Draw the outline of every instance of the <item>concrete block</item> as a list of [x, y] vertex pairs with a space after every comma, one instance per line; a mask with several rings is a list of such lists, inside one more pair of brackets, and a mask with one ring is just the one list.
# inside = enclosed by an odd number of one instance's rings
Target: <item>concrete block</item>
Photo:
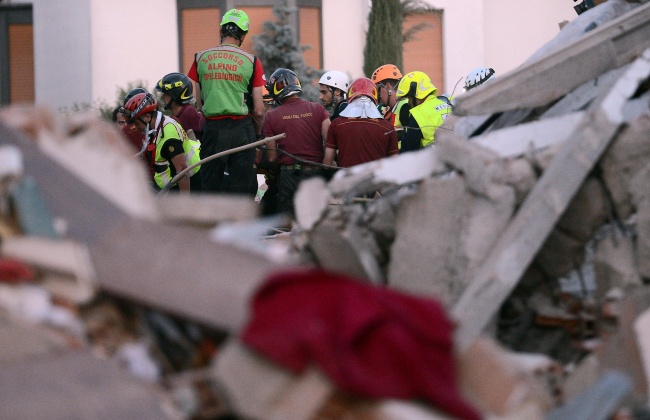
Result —
[[505, 170], [504, 165], [498, 154], [486, 148], [467, 141], [450, 133], [442, 133], [436, 144], [440, 159], [448, 165], [462, 173], [466, 181], [468, 189], [476, 193], [487, 197], [491, 197], [491, 186], [495, 183], [503, 183], [505, 180]]
[[347, 223], [344, 227], [332, 220], [325, 219], [311, 230], [310, 235], [309, 246], [320, 266], [325, 269], [345, 273], [354, 277], [366, 279], [377, 284], [384, 283], [384, 273], [377, 260], [377, 254], [380, 253], [379, 248], [371, 234], [352, 223]]
[[644, 168], [639, 171], [632, 181], [630, 187], [630, 191], [632, 198], [632, 203], [636, 209], [636, 231], [637, 235], [636, 246], [636, 258], [637, 268], [640, 275], [645, 278], [650, 278], [650, 191], [648, 191], [648, 181], [650, 181], [650, 164], [647, 164]]
[[294, 200], [296, 217], [297, 221], [301, 228], [308, 231], [322, 218], [329, 204], [331, 196], [324, 180], [318, 176], [307, 180], [300, 183], [296, 192]]
[[456, 118], [453, 131], [455, 135], [465, 138], [469, 138], [482, 133], [498, 116], [498, 114], [494, 115], [493, 114], [481, 115], [473, 115], [462, 117], [452, 114]]
[[632, 239], [623, 236], [619, 234], [613, 234], [617, 236], [611, 235], [598, 242], [595, 257], [594, 263], [596, 287], [596, 296], [602, 300], [611, 288], [631, 289], [642, 285], [642, 281], [636, 268], [634, 245]]
[[464, 224], [464, 228], [460, 233], [462, 246], [461, 248], [467, 259], [469, 273], [479, 265], [485, 258], [491, 248], [506, 228], [514, 212], [515, 206], [515, 193], [511, 187], [503, 185], [493, 185], [492, 190], [493, 200], [472, 194], [468, 206], [467, 220]]
[[647, 140], [650, 135], [650, 116], [645, 115], [632, 122], [620, 132], [599, 163], [603, 179], [610, 194], [618, 217], [626, 219], [633, 211], [629, 189], [632, 180], [641, 169], [646, 165], [650, 155], [650, 144]]
[[612, 302], [612, 313], [617, 315], [615, 327], [608, 328], [607, 333], [603, 335], [603, 341], [594, 352], [603, 371], [612, 370], [618, 370], [627, 374], [632, 378], [634, 396], [641, 401], [647, 401], [648, 395], [648, 377], [645, 373], [644, 364], [635, 329], [635, 320], [650, 307], [650, 288], [644, 286], [635, 289], [633, 293], [629, 293], [621, 300]]
[[68, 349], [68, 343], [63, 335], [57, 335], [42, 327], [30, 324], [13, 319], [0, 313], [0, 341], [2, 344], [0, 347], [0, 366], [5, 365], [5, 366], [35, 357], [41, 357]]
[[515, 193], [516, 203], [519, 204], [524, 200], [526, 196], [532, 189], [537, 181], [537, 177], [533, 167], [527, 159], [523, 158], [519, 158], [517, 159], [507, 160], [505, 163], [505, 173], [504, 182], [513, 188]]
[[248, 197], [223, 194], [166, 194], [157, 196], [157, 205], [163, 219], [167, 221], [179, 223], [188, 223], [207, 226], [213, 226], [221, 222], [227, 222], [249, 220], [256, 218], [259, 214], [259, 206]]
[[468, 228], [465, 222], [472, 197], [466, 192], [463, 178], [455, 176], [442, 179], [430, 179], [423, 182], [419, 187], [417, 194], [403, 200], [397, 214], [396, 237], [391, 250], [391, 259], [388, 269], [388, 286], [407, 292], [435, 297], [449, 306], [463, 289], [463, 276], [467, 262], [461, 250], [461, 238], [464, 230]]
[[597, 179], [593, 177], [588, 177], [580, 188], [564, 213], [558, 222], [557, 227], [567, 234], [581, 242], [585, 243], [589, 241], [606, 220], [608, 216], [607, 212], [608, 200], [604, 189], [601, 182]]
[[532, 151], [548, 147], [566, 141], [572, 134], [584, 116], [585, 112], [578, 112], [550, 119], [521, 124], [511, 127], [505, 128], [472, 138], [470, 141], [492, 151], [501, 157], [515, 157], [523, 155]]
[[539, 266], [547, 276], [554, 278], [562, 277], [568, 274], [572, 270], [582, 265], [585, 255], [584, 248], [584, 244], [556, 228], [550, 234], [537, 255], [535, 260]]
[[261, 357], [236, 340], [230, 340], [220, 351], [211, 368], [212, 375], [225, 387], [229, 400], [235, 412], [247, 418], [262, 419], [310, 419], [327, 400], [334, 389], [328, 380], [315, 368], [310, 368], [300, 375], [296, 375]]

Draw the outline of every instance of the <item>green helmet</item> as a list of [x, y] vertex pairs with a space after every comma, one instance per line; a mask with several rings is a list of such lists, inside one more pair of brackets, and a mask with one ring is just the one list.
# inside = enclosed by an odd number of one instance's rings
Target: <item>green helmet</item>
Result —
[[243, 31], [248, 32], [250, 24], [249, 18], [245, 12], [239, 9], [232, 9], [225, 13], [221, 22], [219, 26], [223, 26], [229, 23], [233, 23]]

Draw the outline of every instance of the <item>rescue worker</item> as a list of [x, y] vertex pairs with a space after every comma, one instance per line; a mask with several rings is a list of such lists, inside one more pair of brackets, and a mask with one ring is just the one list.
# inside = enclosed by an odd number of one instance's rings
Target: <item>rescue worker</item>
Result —
[[187, 75], [175, 72], [165, 75], [156, 85], [154, 90], [161, 95], [160, 100], [164, 105], [164, 109], [169, 110], [176, 118], [183, 128], [190, 139], [201, 141], [203, 127], [205, 120], [204, 116], [198, 112], [195, 106], [193, 105], [194, 99], [192, 82]]
[[[122, 131], [129, 141], [140, 155], [143, 153], [144, 134], [134, 125], [136, 124], [131, 124], [127, 122], [127, 123], [121, 127]], [[125, 96], [123, 101], [123, 105], [120, 109], [134, 96], [140, 93], [146, 93], [146, 89], [138, 87], [129, 91]]]
[[319, 81], [319, 97], [324, 107], [332, 109], [331, 121], [338, 117], [347, 104], [346, 97], [346, 93], [349, 87], [349, 79], [347, 75], [340, 71], [332, 70], [323, 74]]
[[474, 69], [466, 76], [464, 84], [464, 91], [466, 92], [472, 90], [488, 81], [493, 79], [495, 76], [495, 72], [492, 68], [484, 67], [479, 67]]
[[[259, 201], [262, 208], [261, 212], [263, 216], [271, 215], [280, 212], [277, 201], [279, 170], [277, 166], [269, 163], [267, 149], [266, 145], [262, 145], [257, 147], [255, 161], [256, 171], [258, 175], [263, 175], [267, 187]], [[263, 88], [263, 99], [267, 112], [277, 106], [276, 102], [270, 94], [265, 85]]]
[[374, 83], [369, 78], [360, 78], [352, 83], [347, 94], [348, 105], [338, 118], [331, 123], [327, 136], [325, 154], [323, 164], [332, 165], [337, 150], [339, 167], [348, 167], [394, 155], [399, 153], [396, 133], [392, 124], [382, 116], [377, 107], [378, 92]]
[[[145, 134], [145, 157], [154, 171], [153, 179], [155, 188], [161, 189], [167, 185], [177, 173], [196, 163], [200, 160], [200, 142], [189, 139], [182, 127], [176, 120], [158, 111], [157, 102], [153, 95], [147, 92], [137, 94], [130, 99], [124, 107], [123, 113], [127, 122], [134, 124], [141, 131]], [[201, 190], [200, 165], [190, 171], [186, 176], [182, 177], [172, 189], [188, 192]]]
[[268, 142], [268, 160], [272, 163], [277, 162], [280, 168], [277, 196], [279, 211], [293, 213], [294, 209], [293, 198], [299, 183], [306, 178], [323, 175], [323, 171], [320, 165], [324, 157], [324, 143], [330, 123], [329, 114], [321, 104], [307, 101], [297, 96], [302, 92], [300, 81], [294, 72], [285, 68], [279, 68], [271, 76], [266, 87], [275, 100], [279, 103], [278, 107], [269, 111], [264, 122], [263, 133], [265, 137], [270, 137], [278, 134], [285, 133], [287, 137], [276, 141]]
[[[257, 138], [261, 138], [261, 131], [265, 113], [262, 90], [265, 83], [264, 71], [260, 60], [241, 48], [248, 32], [250, 23], [247, 14], [241, 10], [232, 9], [224, 14], [220, 26], [220, 45], [197, 53], [188, 75], [196, 84], [197, 107], [206, 118], [202, 137], [201, 158], [204, 159], [217, 153], [255, 142]], [[254, 167], [255, 149], [249, 149], [213, 160], [203, 165], [201, 170], [204, 190], [212, 192], [221, 191], [225, 188], [229, 192], [254, 195], [257, 185]], [[227, 186], [221, 186], [226, 166], [229, 174]]]
[[408, 100], [405, 98], [398, 100], [396, 94], [398, 85], [402, 75], [398, 67], [392, 64], [386, 64], [377, 68], [371, 75], [371, 79], [376, 85], [378, 92], [378, 107], [384, 118], [390, 121], [397, 131], [398, 143], [398, 147], [401, 147], [401, 140], [404, 133], [403, 128], [404, 122], [400, 118], [400, 116], [404, 117], [404, 121], [408, 119]]
[[434, 134], [436, 130], [444, 121], [449, 105], [437, 98], [437, 89], [430, 80], [429, 76], [420, 71], [414, 71], [404, 76], [399, 83], [397, 91], [397, 97], [400, 98], [404, 97], [408, 99], [410, 107], [408, 119], [406, 125], [406, 131], [402, 141], [401, 152], [405, 152], [414, 150], [433, 145], [434, 141]]

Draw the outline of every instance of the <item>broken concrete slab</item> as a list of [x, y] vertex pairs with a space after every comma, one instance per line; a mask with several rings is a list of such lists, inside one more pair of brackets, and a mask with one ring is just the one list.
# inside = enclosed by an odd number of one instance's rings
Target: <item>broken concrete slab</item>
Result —
[[465, 179], [468, 188], [475, 193], [490, 198], [492, 197], [492, 187], [496, 184], [503, 184], [505, 180], [505, 172], [504, 163], [497, 154], [486, 148], [467, 141], [451, 133], [442, 133], [441, 138], [438, 139], [436, 148], [441, 160], [451, 167], [460, 171]]
[[11, 318], [4, 314], [0, 313], [0, 342], [2, 342], [2, 346], [0, 346], [0, 366], [9, 366], [14, 363], [21, 362], [35, 358], [67, 351], [70, 348], [68, 343], [63, 335], [57, 335], [42, 327], [34, 325], [30, 323]]
[[[544, 105], [565, 95], [575, 88], [607, 71], [632, 61], [650, 47], [650, 4], [644, 4], [633, 9], [621, 16], [605, 23], [555, 52], [523, 65], [508, 74], [499, 77], [474, 92], [469, 92], [456, 98], [454, 112], [458, 115], [473, 115], [500, 112], [520, 108], [530, 108]], [[521, 95], [521, 86], [526, 86], [528, 94]]]
[[603, 375], [599, 381], [563, 406], [555, 409], [548, 414], [546, 420], [562, 420], [566, 419], [585, 420], [608, 420], [628, 395], [631, 389], [631, 381], [627, 376], [618, 372], [611, 372]]
[[157, 197], [157, 206], [163, 219], [172, 222], [189, 223], [210, 226], [223, 222], [250, 220], [256, 218], [259, 214], [259, 206], [252, 200], [244, 196], [221, 194], [165, 194]]
[[611, 288], [620, 288], [626, 291], [643, 285], [642, 280], [636, 268], [634, 245], [632, 239], [619, 234], [616, 232], [603, 239], [598, 242], [594, 262], [596, 289], [595, 296], [602, 301]]
[[556, 118], [548, 119], [529, 123], [521, 124], [512, 127], [494, 131], [483, 135], [472, 138], [471, 142], [479, 145], [498, 154], [501, 158], [515, 157], [523, 155], [532, 150], [537, 150], [566, 141], [584, 117], [584, 112], [578, 112]]
[[450, 305], [463, 290], [462, 273], [467, 263], [461, 251], [461, 232], [466, 228], [463, 224], [466, 219], [466, 213], [470, 203], [470, 195], [466, 192], [464, 180], [456, 175], [445, 179], [429, 179], [422, 182], [416, 195], [404, 199], [398, 211], [396, 226], [396, 237], [391, 249], [391, 259], [388, 270], [388, 286], [409, 293], [435, 297], [446, 305]]
[[54, 294], [76, 303], [88, 302], [95, 294], [97, 286], [96, 273], [88, 250], [85, 245], [69, 240], [54, 240], [43, 237], [15, 236], [2, 239], [0, 246], [0, 253], [5, 256], [18, 259], [29, 265], [44, 271], [43, 286]]
[[462, 349], [467, 348], [514, 288], [546, 238], [566, 208], [597, 160], [609, 145], [623, 123], [622, 108], [627, 99], [631, 97], [640, 85], [650, 74], [650, 50], [642, 57], [635, 61], [614, 86], [601, 102], [594, 104], [575, 131], [571, 142], [565, 142], [562, 147], [527, 198], [485, 261], [475, 274], [451, 313], [459, 323], [455, 341]]
[[351, 276], [363, 279], [367, 279], [374, 284], [385, 284], [385, 275], [375, 256], [380, 253], [379, 248], [370, 234], [357, 227], [354, 221], [342, 225], [332, 220], [325, 220], [313, 227], [310, 233], [310, 243], [309, 247], [321, 267], [332, 271], [345, 273]]
[[328, 185], [330, 190], [334, 196], [352, 197], [367, 193], [372, 193], [387, 186], [405, 185], [414, 182], [420, 181], [433, 175], [445, 173], [449, 169], [439, 160], [436, 148], [426, 148], [416, 152], [402, 154], [339, 170]]
[[172, 414], [165, 408], [170, 402], [164, 398], [162, 390], [153, 386], [147, 385], [119, 367], [115, 362], [98, 359], [84, 351], [72, 351], [59, 354], [0, 365], [0, 416], [4, 418], [37, 418], [60, 419], [85, 418], [153, 418], [160, 419], [173, 418]]
[[324, 180], [318, 176], [304, 181], [300, 183], [296, 192], [294, 200], [296, 216], [296, 219], [302, 229], [309, 231], [321, 219], [327, 208], [332, 197]]
[[650, 164], [646, 164], [636, 175], [633, 179], [629, 189], [632, 196], [632, 202], [637, 211], [636, 214], [636, 263], [639, 274], [644, 278], [650, 278], [650, 262], [648, 258], [650, 255], [650, 194], [647, 187], [650, 176]]
[[650, 145], [647, 139], [650, 134], [650, 115], [645, 115], [632, 122], [626, 127], [622, 131], [609, 148], [599, 163], [603, 180], [612, 199], [616, 216], [624, 220], [633, 212], [632, 194], [629, 189], [633, 179], [641, 169], [645, 166], [650, 155]]
[[296, 375], [263, 358], [247, 348], [234, 338], [224, 345], [212, 367], [212, 374], [224, 387], [230, 403], [236, 412], [249, 418], [282, 419], [311, 419], [318, 410], [327, 400], [335, 389], [326, 377], [315, 368], [310, 368], [300, 375]]
[[521, 204], [527, 195], [532, 189], [537, 181], [537, 176], [532, 166], [528, 160], [524, 158], [520, 158], [516, 159], [510, 159], [505, 162], [505, 169], [504, 180], [505, 184], [513, 188], [515, 193], [516, 203], [517, 205]]
[[[87, 183], [98, 193], [128, 214], [148, 220], [156, 220], [158, 215], [155, 205], [154, 195], [149, 185], [150, 179], [145, 167], [133, 157], [132, 150], [113, 126], [91, 114], [74, 115], [67, 118], [55, 118], [47, 109], [33, 108], [8, 108], [0, 114], [3, 123], [32, 133], [39, 150], [78, 178]], [[97, 176], [98, 167], [105, 174], [112, 176]]]
[[616, 316], [615, 326], [610, 326], [604, 331], [602, 343], [594, 352], [603, 371], [616, 370], [626, 373], [632, 379], [633, 394], [638, 401], [647, 401], [649, 387], [648, 382], [648, 377], [645, 372], [641, 351], [634, 325], [639, 316], [650, 307], [650, 289], [646, 287], [635, 288], [634, 293], [629, 293], [621, 300], [610, 303], [611, 307], [610, 315]]
[[567, 114], [577, 112], [583, 110], [595, 99], [599, 96], [608, 91], [629, 65], [625, 65], [606, 72], [598, 76], [594, 79], [586, 82], [569, 93], [557, 102], [541, 115], [539, 119], [556, 118], [561, 117]]
[[557, 227], [565, 233], [582, 243], [585, 244], [591, 239], [599, 228], [604, 224], [607, 219], [609, 202], [601, 181], [594, 177], [588, 177], [580, 188], [569, 206], [558, 222]]

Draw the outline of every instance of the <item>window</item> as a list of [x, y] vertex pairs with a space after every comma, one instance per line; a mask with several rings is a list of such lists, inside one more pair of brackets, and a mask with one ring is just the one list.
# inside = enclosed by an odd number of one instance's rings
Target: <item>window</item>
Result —
[[35, 98], [34, 81], [34, 59], [32, 13], [32, 5], [9, 5], [0, 7], [0, 104], [33, 103]]

